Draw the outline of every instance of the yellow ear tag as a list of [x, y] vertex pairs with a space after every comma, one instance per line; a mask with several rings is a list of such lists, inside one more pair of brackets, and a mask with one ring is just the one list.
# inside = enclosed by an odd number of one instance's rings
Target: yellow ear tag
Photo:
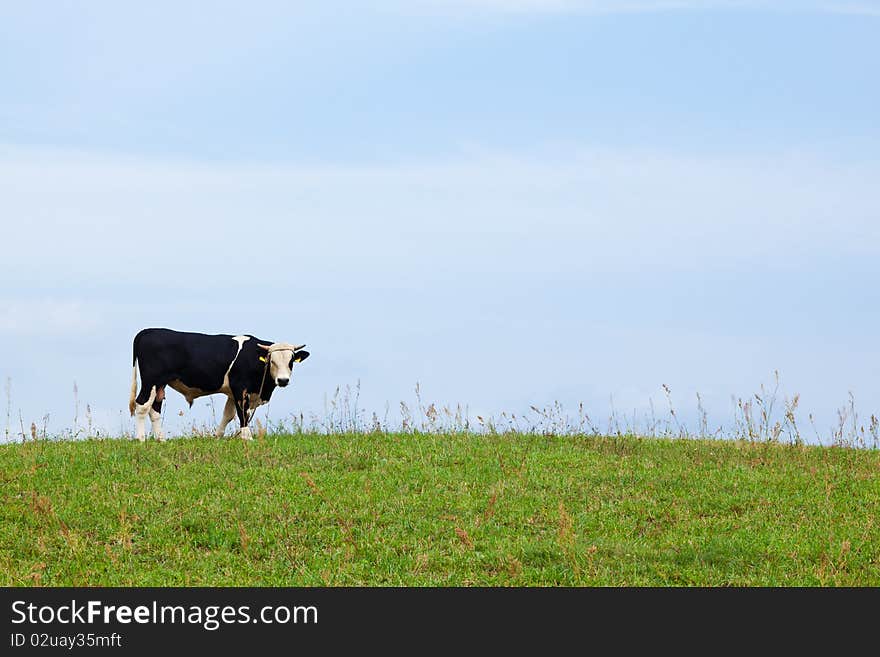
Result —
[[259, 359], [262, 362], [267, 362], [267, 360], [266, 358], [261, 356]]

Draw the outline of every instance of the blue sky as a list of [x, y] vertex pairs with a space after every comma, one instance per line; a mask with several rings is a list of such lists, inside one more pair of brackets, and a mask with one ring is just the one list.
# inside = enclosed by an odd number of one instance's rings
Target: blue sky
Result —
[[[715, 425], [731, 424], [731, 396], [746, 397], [781, 374], [782, 395], [801, 394], [801, 408], [826, 436], [851, 392], [863, 418], [880, 410], [880, 349], [877, 344], [880, 261], [880, 85], [880, 2], [597, 2], [526, 0], [385, 1], [354, 8], [348, 3], [215, 3], [210, 13], [197, 3], [30, 3], [0, 7], [0, 209], [4, 235], [0, 274], [0, 377], [11, 382], [11, 430], [50, 414], [50, 428], [70, 427], [74, 415], [73, 382], [97, 421], [112, 432], [126, 427], [131, 337], [146, 325], [216, 333], [238, 333], [308, 344], [313, 355], [269, 407], [270, 417], [323, 415], [327, 394], [361, 381], [361, 405], [382, 415], [387, 404], [413, 403], [416, 381], [426, 401], [464, 405], [485, 416], [559, 402], [571, 410], [582, 401], [595, 418], [664, 408], [666, 383], [682, 417], [694, 424], [698, 391]], [[171, 429], [211, 417], [204, 399], [190, 409], [172, 392], [166, 416]]]

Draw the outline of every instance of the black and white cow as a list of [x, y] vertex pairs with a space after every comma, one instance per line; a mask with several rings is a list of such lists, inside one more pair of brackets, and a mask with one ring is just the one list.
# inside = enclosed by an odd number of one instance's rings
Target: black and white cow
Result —
[[[275, 388], [287, 386], [291, 378], [294, 364], [304, 361], [309, 355], [304, 346], [260, 340], [250, 335], [209, 335], [158, 328], [140, 330], [133, 340], [133, 369], [129, 408], [136, 421], [136, 439], [146, 440], [145, 419], [149, 413], [154, 436], [159, 440], [165, 439], [161, 427], [161, 408], [167, 385], [181, 393], [191, 406], [195, 398], [223, 392], [228, 398], [216, 435], [223, 436], [226, 427], [237, 413], [241, 436], [245, 440], [253, 439], [248, 424], [257, 407], [269, 401]], [[142, 386], [137, 390], [138, 370]]]

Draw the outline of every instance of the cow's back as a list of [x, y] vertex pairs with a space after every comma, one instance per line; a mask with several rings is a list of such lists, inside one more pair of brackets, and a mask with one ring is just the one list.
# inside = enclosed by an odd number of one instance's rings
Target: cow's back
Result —
[[225, 375], [238, 352], [239, 344], [232, 335], [210, 335], [177, 331], [164, 328], [148, 328], [141, 331], [134, 337], [133, 354], [138, 363], [143, 380], [148, 377], [162, 383], [178, 379], [187, 386], [207, 391], [220, 390]]

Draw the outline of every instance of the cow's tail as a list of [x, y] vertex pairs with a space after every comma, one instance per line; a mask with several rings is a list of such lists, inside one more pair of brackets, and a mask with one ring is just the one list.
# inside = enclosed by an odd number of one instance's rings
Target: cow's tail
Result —
[[130, 413], [133, 417], [135, 409], [135, 400], [137, 393], [137, 345], [139, 334], [135, 338], [133, 344], [133, 365], [131, 387], [130, 392], [129, 407]]
[[136, 360], [132, 370], [132, 379], [130, 393], [129, 406], [130, 414], [134, 416], [135, 406], [135, 400], [137, 392], [137, 367]]

